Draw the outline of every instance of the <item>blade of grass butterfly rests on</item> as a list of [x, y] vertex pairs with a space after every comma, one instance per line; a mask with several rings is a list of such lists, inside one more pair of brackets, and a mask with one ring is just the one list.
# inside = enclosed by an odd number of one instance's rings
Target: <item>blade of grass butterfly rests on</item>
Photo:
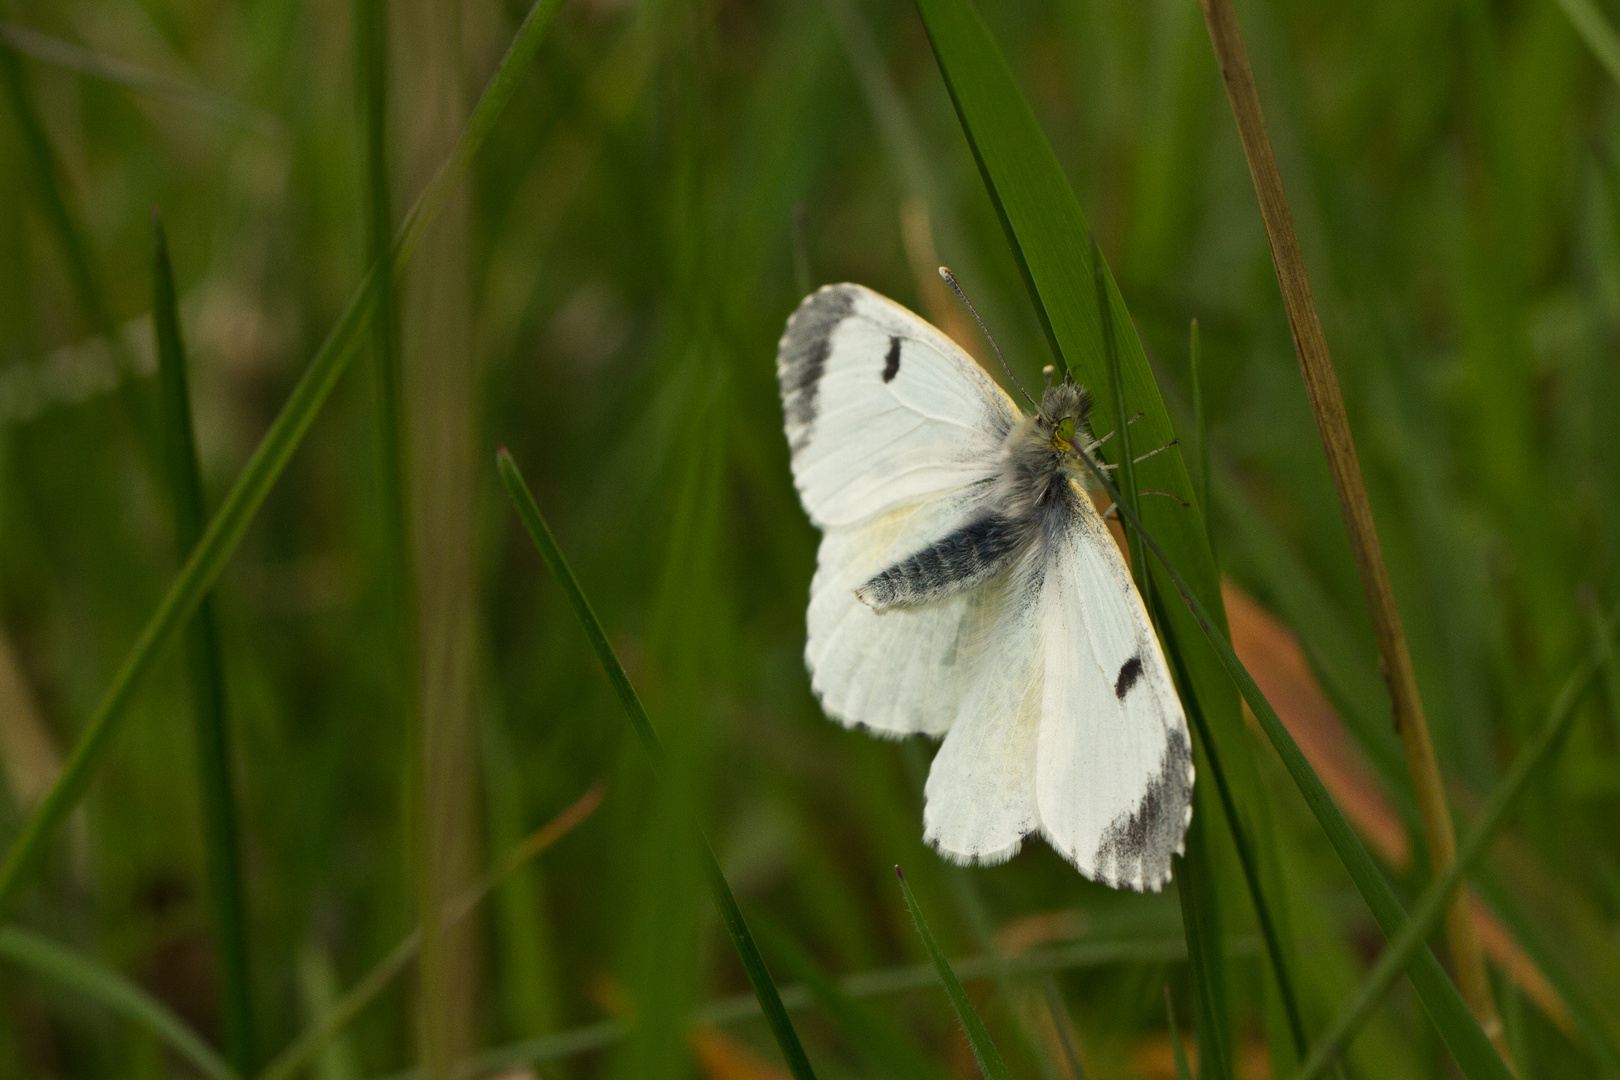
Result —
[[[1097, 389], [1111, 386], [1099, 293], [1107, 295], [1108, 318], [1126, 407], [1143, 414], [1130, 433], [1134, 446], [1156, 447], [1170, 443], [1175, 433], [1131, 320], [1105, 262], [1093, 258], [1090, 227], [1039, 125], [981, 18], [968, 0], [916, 0], [918, 8], [960, 123], [1057, 363], [1079, 383]], [[1213, 611], [1220, 612], [1218, 572], [1210, 553], [1200, 507], [1155, 498], [1146, 502], [1141, 512]], [[1191, 617], [1175, 607], [1164, 632], [1185, 653], [1192, 681], [1223, 743], [1244, 737], [1237, 696]], [[1141, 487], [1163, 490], [1192, 503], [1194, 490], [1179, 450], [1173, 447], [1134, 468]], [[1125, 419], [1110, 393], [1093, 398], [1096, 428], [1116, 431]], [[1256, 789], [1254, 781], [1243, 779], [1245, 793]]]
[[[1298, 1080], [1308, 1080], [1323, 1073], [1369, 1016], [1411, 958], [1436, 929], [1454, 892], [1470, 868], [1483, 854], [1514, 803], [1538, 767], [1547, 759], [1576, 716], [1576, 706], [1603, 664], [1599, 650], [1582, 662], [1561, 687], [1536, 738], [1521, 751], [1500, 783], [1495, 788], [1482, 812], [1463, 837], [1454, 863], [1428, 885], [1411, 911], [1410, 919], [1385, 949], [1357, 994], [1315, 1046], [1300, 1071]], [[1609, 635], [1612, 620], [1600, 628], [1604, 640]]]
[[752, 922], [755, 934], [786, 973], [805, 987], [814, 1003], [830, 1016], [849, 1045], [874, 1068], [876, 1075], [917, 1080], [946, 1080], [947, 1074], [914, 1046], [900, 1030], [873, 1006], [850, 995], [818, 965], [812, 956], [771, 921], [756, 914]]
[[943, 952], [928, 927], [920, 908], [900, 868], [896, 865], [895, 870], [907, 906], [918, 934], [963, 1028], [981, 1072], [987, 1080], [1011, 1080], [1011, 1075]]
[[[1138, 531], [1199, 623], [1223, 665], [1260, 724], [1351, 877], [1387, 939], [1394, 940], [1409, 920], [1395, 893], [1330, 796], [1293, 739], [1195, 593], [1151, 533], [1128, 507], [1120, 508], [1128, 527]], [[1426, 944], [1414, 951], [1405, 970], [1426, 1010], [1463, 1074], [1473, 1080], [1509, 1080], [1511, 1074]], [[1108, 476], [1086, 462], [1098, 484], [1114, 498], [1118, 495]]]
[[[23, 883], [44, 855], [48, 841], [79, 800], [136, 692], [207, 594], [347, 366], [364, 329], [373, 297], [371, 268], [209, 522], [204, 534], [125, 656], [49, 792], [34, 808], [0, 866], [0, 917], [10, 910]], [[521, 73], [540, 45], [561, 0], [535, 0], [479, 100], [455, 150], [441, 166], [400, 225], [394, 244], [393, 272], [397, 280], [421, 234], [437, 215], [449, 190], [491, 130], [515, 92]]]
[[[681, 796], [679, 777], [671, 774], [661, 742], [624, 669], [510, 454], [503, 447], [497, 454], [498, 471], [516, 511], [554, 579], [563, 590], [635, 732], [661, 780], [675, 787], [678, 806], [690, 807]], [[708, 842], [696, 820], [688, 810], [704, 877], [772, 1032], [793, 1075], [800, 1080], [810, 1080], [815, 1076], [777, 989]]]
[[[247, 920], [240, 868], [239, 837], [231, 763], [224, 664], [209, 596], [204, 596], [186, 630], [187, 676], [191, 693], [208, 892], [213, 914], [224, 1043], [234, 1068], [245, 1075], [254, 1068], [255, 1055], [246, 930]], [[153, 319], [159, 363], [160, 413], [165, 465], [174, 506], [176, 544], [182, 556], [196, 546], [202, 535], [205, 508], [190, 409], [185, 357], [172, 272], [161, 216], [154, 208], [154, 278]]]
[[[1285, 955], [1280, 934], [1260, 880], [1260, 869], [1251, 838], [1237, 811], [1235, 799], [1218, 751], [1212, 740], [1207, 722], [1196, 696], [1188, 694], [1186, 698], [1186, 706], [1203, 755], [1203, 772], [1213, 783], [1234, 844], [1262, 935], [1285, 1014], [1295, 1055], [1300, 1059], [1307, 1053], [1308, 1044], [1291, 974], [1283, 959]], [[1187, 679], [1179, 653], [1171, 652], [1171, 660], [1177, 680], [1185, 686]], [[1163, 605], [1156, 596], [1154, 606], [1157, 621], [1164, 622]]]
[[0, 928], [0, 956], [62, 985], [149, 1030], [208, 1080], [243, 1080], [240, 1076], [202, 1037], [171, 1010], [125, 976], [48, 939], [16, 927]]
[[1182, 1042], [1180, 1028], [1175, 1014], [1172, 996], [1168, 984], [1165, 989], [1169, 1036], [1177, 1080], [1192, 1080], [1192, 1075]]
[[[1136, 465], [1126, 448], [1128, 435], [1138, 445], [1156, 447], [1172, 442], [1173, 430], [1138, 337], [1076, 199], [1050, 147], [982, 20], [967, 0], [918, 0], [918, 7], [962, 127], [1055, 356], [1078, 382], [1093, 387], [1112, 386], [1113, 395], [1099, 395], [1093, 402], [1116, 435], [1120, 465], [1147, 487], [1172, 493], [1181, 503], [1156, 498], [1140, 508], [1207, 604], [1225, 627], [1217, 573], [1202, 513], [1180, 452], [1174, 448]], [[1182, 691], [1198, 696], [1214, 745], [1220, 745], [1236, 795], [1234, 805], [1254, 836], [1267, 820], [1257, 809], [1260, 791], [1234, 690], [1192, 615], [1179, 605], [1167, 605], [1159, 628], [1168, 653], [1179, 654], [1187, 677]], [[1156, 572], [1139, 548], [1132, 568], [1145, 585]], [[1249, 882], [1280, 882], [1280, 874], [1270, 867]], [[1125, 431], [1132, 409], [1142, 411], [1140, 424]], [[1280, 954], [1273, 969], [1285, 972], [1293, 965]], [[1128, 484], [1133, 500], [1138, 487]]]
[[[348, 992], [340, 996], [322, 1015], [258, 1074], [256, 1080], [290, 1080], [306, 1068], [333, 1039], [389, 986], [409, 965], [421, 945], [422, 926], [410, 932]], [[437, 924], [443, 929], [470, 915], [481, 901], [521, 866], [566, 836], [597, 809], [605, 793], [605, 785], [599, 780], [572, 804], [512, 848], [477, 881], [441, 911]]]

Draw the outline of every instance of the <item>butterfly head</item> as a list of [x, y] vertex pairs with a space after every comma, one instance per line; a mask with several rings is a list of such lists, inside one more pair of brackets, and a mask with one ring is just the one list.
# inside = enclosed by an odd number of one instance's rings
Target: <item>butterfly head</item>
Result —
[[1038, 424], [1049, 434], [1051, 449], [1061, 456], [1082, 453], [1092, 443], [1089, 425], [1091, 399], [1085, 388], [1065, 379], [1062, 383], [1046, 387], [1039, 411]]

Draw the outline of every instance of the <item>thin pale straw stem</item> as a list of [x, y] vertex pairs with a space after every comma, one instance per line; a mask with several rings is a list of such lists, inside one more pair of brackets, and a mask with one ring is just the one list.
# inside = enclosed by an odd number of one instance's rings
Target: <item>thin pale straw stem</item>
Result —
[[[1304, 261], [1269, 138], [1247, 53], [1229, 0], [1200, 0], [1253, 180], [1297, 354], [1374, 627], [1380, 659], [1419, 806], [1434, 876], [1442, 876], [1455, 860], [1455, 836], [1452, 820], [1401, 622], [1379, 542], [1339, 386], [1313, 297]], [[1456, 894], [1446, 914], [1447, 940], [1460, 993], [1505, 1061], [1508, 1049], [1464, 893]]]

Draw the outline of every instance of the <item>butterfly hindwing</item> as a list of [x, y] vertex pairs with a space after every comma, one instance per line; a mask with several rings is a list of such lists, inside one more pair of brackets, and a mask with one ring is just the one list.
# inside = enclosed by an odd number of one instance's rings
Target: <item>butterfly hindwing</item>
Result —
[[1119, 551], [1089, 500], [1077, 491], [1071, 523], [1047, 553], [1043, 603], [1046, 670], [1039, 741], [1036, 792], [1043, 832], [1051, 844], [1088, 877], [1113, 885], [1157, 891], [1171, 877], [1170, 856], [1180, 852], [1190, 817], [1193, 767], [1184, 713], [1155, 634]]

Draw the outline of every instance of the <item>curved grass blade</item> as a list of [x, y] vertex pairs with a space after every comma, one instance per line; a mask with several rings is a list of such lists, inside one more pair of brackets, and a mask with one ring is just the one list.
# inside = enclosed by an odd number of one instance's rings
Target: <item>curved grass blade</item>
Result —
[[[422, 931], [420, 927], [410, 933], [354, 987], [323, 1012], [322, 1017], [262, 1070], [256, 1080], [289, 1080], [314, 1061], [321, 1051], [397, 977], [417, 954], [421, 944]], [[509, 851], [504, 857], [441, 912], [437, 923], [441, 932], [468, 916], [479, 903], [521, 865], [556, 843], [586, 819], [600, 805], [606, 788], [599, 780], [576, 801]]]
[[1434, 931], [1467, 871], [1483, 854], [1517, 798], [1539, 766], [1546, 761], [1576, 714], [1576, 706], [1600, 669], [1602, 653], [1588, 657], [1562, 686], [1537, 737], [1521, 751], [1458, 847], [1456, 860], [1424, 890], [1411, 912], [1409, 920], [1384, 951], [1354, 999], [1312, 1049], [1299, 1073], [1300, 1080], [1309, 1080], [1322, 1074], [1354, 1036], [1418, 949]]
[[[120, 665], [53, 786], [26, 821], [0, 869], [0, 917], [10, 910], [23, 883], [44, 855], [48, 841], [82, 795], [134, 695], [206, 595], [352, 357], [370, 312], [376, 268], [371, 268], [214, 515], [198, 543]], [[397, 279], [422, 232], [441, 209], [448, 190], [485, 139], [514, 92], [522, 71], [537, 49], [561, 0], [536, 0], [476, 106], [459, 143], [419, 197], [395, 235], [393, 271]]]
[[1595, 57], [1616, 82], [1620, 84], [1620, 37], [1610, 25], [1600, 6], [1592, 0], [1557, 0], [1558, 4]]
[[[591, 606], [544, 519], [512, 456], [503, 447], [497, 454], [497, 469], [517, 512], [553, 578], [564, 591], [612, 687], [657, 773], [665, 782], [679, 784], [680, 778], [670, 775], [664, 750], [643, 706]], [[814, 1072], [768, 970], [708, 842], [694, 818], [691, 823], [704, 877], [775, 1039], [796, 1080], [813, 1080]]]
[[1047, 974], [1042, 981], [1042, 991], [1066, 1062], [1074, 1080], [1087, 1080], [1087, 1075], [1080, 1057], [1071, 1022], [1055, 977]]
[[90, 50], [74, 43], [16, 23], [0, 22], [0, 43], [42, 62], [123, 87], [134, 92], [167, 98], [187, 108], [253, 129], [261, 134], [269, 135], [278, 132], [278, 122], [273, 116], [195, 83], [156, 72], [119, 58]]
[[[238, 824], [232, 775], [224, 664], [210, 597], [203, 596], [185, 633], [188, 683], [191, 691], [206, 869], [218, 956], [221, 1013], [225, 1044], [234, 1068], [245, 1075], [254, 1068], [256, 1055], [248, 960], [246, 906], [242, 881]], [[185, 352], [180, 330], [177, 300], [161, 215], [154, 209], [154, 285], [153, 318], [159, 362], [160, 414], [165, 463], [174, 504], [177, 548], [184, 555], [200, 541], [206, 516], [189, 401]]]
[[[32, 100], [18, 52], [8, 41], [0, 44], [0, 82], [10, 103], [29, 165], [27, 170], [35, 198], [61, 253], [80, 306], [95, 332], [103, 336], [120, 373], [134, 372], [136, 364], [107, 299], [107, 293], [91, 259], [90, 248], [81, 223], [70, 208], [65, 191], [65, 172]], [[138, 436], [138, 446], [148, 465], [156, 471], [159, 465], [153, 454], [153, 421], [149, 397], [126, 377], [116, 381], [123, 405]]]
[[846, 991], [820, 967], [809, 953], [769, 921], [756, 917], [754, 930], [785, 971], [808, 991], [810, 999], [831, 1017], [849, 1044], [873, 1066], [877, 1075], [918, 1080], [946, 1080], [947, 1074], [924, 1055], [894, 1026]]
[[166, 1006], [124, 976], [50, 940], [18, 928], [10, 927], [0, 930], [0, 955], [46, 978], [66, 986], [146, 1028], [210, 1080], [241, 1080], [240, 1075], [199, 1035]]
[[[1395, 940], [1409, 920], [1396, 895], [1336, 805], [1291, 736], [1197, 596], [1140, 519], [1125, 506], [1120, 510], [1130, 528], [1142, 532], [1143, 540], [1162, 565], [1268, 737], [1388, 940]], [[1426, 1010], [1463, 1074], [1473, 1080], [1510, 1080], [1512, 1075], [1426, 944], [1414, 951], [1405, 969]], [[1117, 501], [1117, 491], [1106, 475], [1086, 461], [1096, 482]]]
[[987, 1080], [1011, 1080], [1010, 1073], [943, 952], [931, 932], [900, 867], [896, 865], [895, 870], [907, 906], [916, 929], [941, 983], [961, 1023], [981, 1072]]

